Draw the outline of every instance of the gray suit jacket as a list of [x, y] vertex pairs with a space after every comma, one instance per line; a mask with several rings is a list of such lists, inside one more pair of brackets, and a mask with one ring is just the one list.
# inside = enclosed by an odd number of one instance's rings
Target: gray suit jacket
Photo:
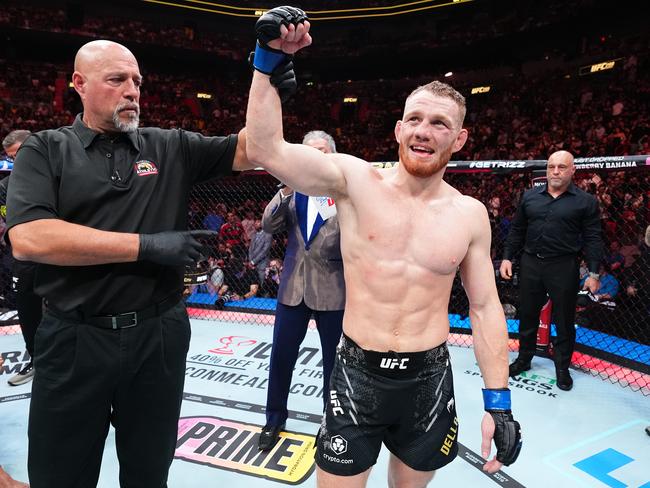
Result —
[[306, 305], [313, 310], [325, 311], [345, 309], [345, 287], [342, 258], [340, 248], [340, 235], [338, 219], [336, 215], [324, 222], [307, 247], [301, 231], [296, 210], [296, 191], [283, 202], [279, 191], [266, 207], [262, 219], [263, 229], [271, 234], [288, 230], [288, 240], [278, 292], [278, 302], [291, 306], [298, 305], [304, 299]]
[[272, 235], [263, 230], [254, 234], [249, 245], [248, 258], [251, 261], [263, 272], [265, 267], [267, 266], [270, 260], [269, 258], [272, 242]]

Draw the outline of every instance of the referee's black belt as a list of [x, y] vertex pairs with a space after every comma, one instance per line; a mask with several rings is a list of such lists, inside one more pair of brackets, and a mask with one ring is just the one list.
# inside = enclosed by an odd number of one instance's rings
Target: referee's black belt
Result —
[[541, 260], [550, 261], [569, 259], [572, 259], [576, 257], [576, 254], [549, 254], [530, 252], [526, 251], [526, 254]]
[[62, 319], [91, 325], [96, 327], [115, 330], [129, 328], [137, 326], [141, 322], [151, 318], [159, 316], [177, 304], [180, 300], [180, 296], [174, 294], [158, 303], [140, 310], [112, 315], [106, 315], [88, 316], [80, 309], [65, 312], [57, 309], [50, 304], [46, 303], [47, 310], [53, 315]]

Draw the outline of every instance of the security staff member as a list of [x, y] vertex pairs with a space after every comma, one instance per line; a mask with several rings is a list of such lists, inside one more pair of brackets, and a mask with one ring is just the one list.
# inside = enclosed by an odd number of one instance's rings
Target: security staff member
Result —
[[598, 204], [596, 198], [576, 187], [571, 181], [575, 170], [573, 155], [566, 151], [558, 151], [550, 155], [547, 166], [547, 184], [525, 192], [516, 213], [505, 245], [500, 274], [505, 279], [512, 279], [512, 258], [522, 249], [520, 283], [520, 345], [518, 358], [510, 365], [509, 373], [512, 378], [529, 369], [535, 352], [539, 314], [549, 295], [552, 301], [557, 333], [555, 344], [555, 362], [557, 385], [561, 390], [571, 390], [573, 382], [568, 370], [575, 344], [575, 310], [579, 281], [579, 266], [578, 251], [583, 250], [590, 272], [584, 286], [594, 293], [598, 286], [598, 274], [603, 248]]
[[136, 58], [121, 44], [102, 40], [86, 44], [77, 52], [72, 82], [82, 101], [83, 111], [70, 127], [40, 132], [27, 139], [18, 154], [8, 197], [8, 224], [15, 258], [40, 262], [35, 290], [45, 298], [47, 308], [35, 338], [35, 374], [29, 420], [29, 475], [32, 488], [91, 487], [97, 484], [105, 439], [111, 422], [115, 428], [121, 487], [164, 487], [174, 452], [184, 379], [184, 365], [190, 337], [189, 320], [181, 298], [184, 267], [199, 258], [201, 245], [186, 228], [189, 191], [194, 183], [251, 167], [245, 155], [245, 130], [226, 137], [208, 137], [182, 130], [138, 129], [141, 76]]

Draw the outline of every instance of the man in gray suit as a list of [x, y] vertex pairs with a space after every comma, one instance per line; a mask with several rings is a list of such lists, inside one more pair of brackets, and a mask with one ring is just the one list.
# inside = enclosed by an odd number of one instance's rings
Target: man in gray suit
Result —
[[255, 232], [252, 237], [249, 246], [248, 255], [248, 259], [251, 264], [256, 270], [258, 274], [260, 284], [264, 282], [266, 268], [269, 264], [272, 241], [272, 235], [264, 230], [262, 227], [262, 222], [260, 219], [256, 219], [254, 223]]
[[[324, 391], [328, 391], [329, 380], [335, 357], [335, 351], [342, 332], [343, 311], [345, 303], [345, 287], [336, 207], [332, 199], [327, 197], [309, 197], [284, 186], [274, 197], [263, 212], [262, 225], [269, 234], [288, 230], [288, 242], [280, 282], [273, 337], [266, 408], [266, 423], [259, 440], [259, 449], [270, 450], [276, 443], [288, 417], [287, 402], [293, 372], [300, 346], [305, 336], [310, 318], [314, 317], [320, 337], [323, 361], [323, 377]], [[326, 153], [336, 153], [335, 142], [330, 135], [322, 131], [311, 131], [304, 136], [303, 143]]]

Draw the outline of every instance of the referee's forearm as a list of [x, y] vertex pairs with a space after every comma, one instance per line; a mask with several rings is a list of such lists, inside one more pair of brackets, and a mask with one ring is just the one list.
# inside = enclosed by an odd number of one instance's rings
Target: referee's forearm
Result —
[[135, 234], [103, 231], [57, 219], [40, 219], [17, 225], [10, 229], [9, 233], [12, 244], [13, 255], [15, 259], [62, 266], [83, 266], [136, 261], [139, 253], [139, 235]]

